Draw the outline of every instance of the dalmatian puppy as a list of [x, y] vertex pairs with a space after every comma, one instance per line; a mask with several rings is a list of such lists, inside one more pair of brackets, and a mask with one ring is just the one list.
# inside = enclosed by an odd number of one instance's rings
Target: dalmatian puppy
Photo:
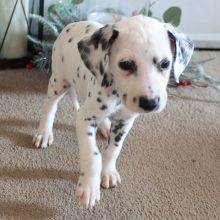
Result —
[[[76, 123], [76, 129], [80, 151], [80, 174], [75, 194], [81, 203], [88, 207], [93, 207], [96, 202], [100, 200], [100, 184], [105, 188], [114, 187], [122, 181], [116, 167], [116, 162], [125, 139], [136, 117], [141, 113], [159, 112], [163, 110], [167, 101], [167, 93], [166, 89], [171, 72], [177, 80], [189, 61], [193, 52], [193, 43], [187, 36], [169, 24], [162, 23], [154, 19], [142, 16], [135, 16], [123, 20], [113, 25], [103, 25], [95, 22], [85, 21], [70, 24], [63, 30], [53, 46], [52, 65], [52, 73], [49, 83], [46, 101], [43, 108], [38, 132], [33, 139], [33, 144], [38, 148], [45, 148], [53, 143], [53, 133], [52, 129], [58, 102], [68, 93], [72, 99], [72, 104], [77, 112]], [[96, 131], [98, 127], [106, 138], [108, 136], [108, 145], [101, 155], [96, 143]]]

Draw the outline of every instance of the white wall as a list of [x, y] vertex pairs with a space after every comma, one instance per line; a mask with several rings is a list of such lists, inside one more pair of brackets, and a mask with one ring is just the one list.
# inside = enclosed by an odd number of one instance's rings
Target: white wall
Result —
[[[211, 1], [205, 0], [159, 0], [159, 4], [153, 6], [152, 11], [157, 17], [161, 17], [164, 11], [171, 6], [179, 6], [182, 10], [182, 18], [181, 23], [179, 28], [186, 33], [192, 37], [196, 43], [197, 46], [202, 47], [216, 47], [220, 48], [220, 0], [209, 0]], [[87, 3], [90, 9], [93, 5], [94, 7], [94, 2], [101, 3], [108, 1], [107, 6], [112, 6], [118, 3], [119, 4], [119, 8], [129, 14], [134, 10], [132, 9], [137, 9], [142, 8], [146, 0], [89, 0], [85, 0], [84, 4]], [[57, 0], [46, 0], [46, 7], [52, 3]]]

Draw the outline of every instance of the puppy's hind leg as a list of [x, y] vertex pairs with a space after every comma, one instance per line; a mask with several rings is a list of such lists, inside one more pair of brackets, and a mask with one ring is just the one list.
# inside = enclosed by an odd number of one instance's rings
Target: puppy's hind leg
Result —
[[32, 143], [38, 148], [45, 148], [53, 143], [53, 133], [52, 128], [53, 130], [53, 124], [55, 116], [57, 109], [58, 102], [62, 99], [69, 88], [69, 87], [65, 82], [60, 80], [60, 81], [52, 75], [48, 86], [47, 98], [44, 103], [41, 115], [40, 123], [39, 127], [38, 132], [33, 138], [33, 139]]

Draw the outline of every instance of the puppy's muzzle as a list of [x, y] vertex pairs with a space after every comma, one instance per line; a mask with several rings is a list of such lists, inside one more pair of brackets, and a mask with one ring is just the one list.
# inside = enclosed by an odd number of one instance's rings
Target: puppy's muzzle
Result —
[[157, 97], [153, 99], [149, 99], [145, 96], [141, 96], [139, 99], [139, 107], [143, 109], [148, 112], [149, 111], [151, 111], [158, 110], [160, 105], [160, 99], [161, 98]]

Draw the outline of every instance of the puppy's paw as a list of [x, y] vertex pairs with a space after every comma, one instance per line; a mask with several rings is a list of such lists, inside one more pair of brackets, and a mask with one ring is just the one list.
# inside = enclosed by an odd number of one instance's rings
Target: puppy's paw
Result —
[[103, 137], [107, 139], [108, 138], [110, 133], [111, 121], [107, 118], [99, 124], [98, 127], [100, 131], [103, 136]]
[[45, 148], [52, 144], [54, 139], [53, 136], [53, 132], [40, 132], [40, 134], [35, 135], [33, 138], [32, 143], [35, 147], [40, 148]]
[[81, 177], [80, 177], [78, 182], [75, 194], [81, 204], [86, 206], [86, 208], [93, 208], [96, 202], [99, 202], [100, 198], [100, 177], [89, 177], [83, 176]]
[[108, 188], [113, 188], [117, 186], [117, 185], [121, 183], [121, 179], [120, 175], [117, 170], [116, 168], [104, 168], [102, 172], [101, 179], [101, 185], [102, 187], [107, 189]]

